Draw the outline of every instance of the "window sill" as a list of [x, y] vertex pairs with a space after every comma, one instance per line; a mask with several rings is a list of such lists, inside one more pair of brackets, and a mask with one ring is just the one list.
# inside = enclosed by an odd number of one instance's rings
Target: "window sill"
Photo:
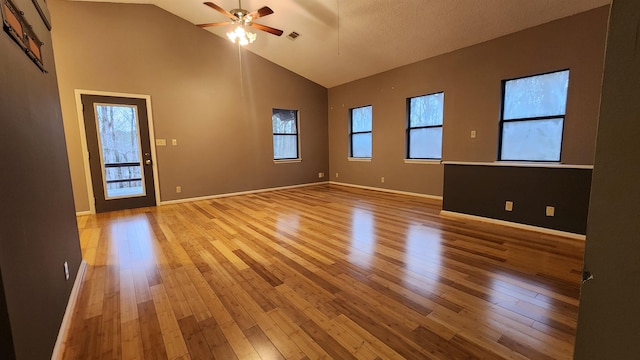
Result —
[[348, 161], [359, 162], [371, 162], [372, 158], [366, 158], [352, 157], [348, 157]]
[[593, 165], [564, 164], [559, 162], [526, 162], [506, 161], [484, 162], [472, 162], [450, 161], [446, 161], [442, 164], [449, 165], [467, 165], [490, 166], [519, 167], [532, 167], [555, 168], [564, 168], [587, 169], [593, 169]]
[[421, 164], [428, 165], [426, 164], [434, 165], [438, 165], [442, 164], [442, 160], [432, 159], [404, 159], [404, 163], [409, 164]]
[[300, 158], [296, 159], [285, 159], [273, 160], [275, 164], [292, 163], [299, 163], [303, 160]]

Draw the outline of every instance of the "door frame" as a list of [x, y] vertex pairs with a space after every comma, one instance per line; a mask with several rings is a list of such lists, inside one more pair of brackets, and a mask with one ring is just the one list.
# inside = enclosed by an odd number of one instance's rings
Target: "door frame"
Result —
[[161, 205], [160, 191], [155, 140], [154, 127], [151, 104], [151, 99], [150, 95], [123, 93], [102, 91], [79, 89], [74, 89], [78, 122], [80, 133], [83, 162], [89, 205], [90, 207], [89, 214], [96, 214], [95, 203], [95, 196], [93, 190], [93, 183], [91, 177], [88, 146], [87, 143], [82, 101], [81, 96], [86, 95], [112, 96], [115, 97], [144, 99], [146, 103], [152, 162], [152, 167], [154, 178], [154, 187], [156, 206]]

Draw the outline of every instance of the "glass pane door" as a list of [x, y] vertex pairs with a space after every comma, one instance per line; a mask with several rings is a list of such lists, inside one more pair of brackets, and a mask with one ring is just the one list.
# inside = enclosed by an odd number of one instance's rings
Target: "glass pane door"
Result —
[[136, 105], [129, 105], [94, 103], [94, 110], [96, 121], [96, 127], [98, 131], [98, 137], [105, 200], [120, 198], [146, 196], [143, 168], [138, 115], [138, 109]]

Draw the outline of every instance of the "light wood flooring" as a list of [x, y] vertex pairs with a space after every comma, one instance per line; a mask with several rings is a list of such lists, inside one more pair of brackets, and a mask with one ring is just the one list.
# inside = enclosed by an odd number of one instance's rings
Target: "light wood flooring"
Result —
[[571, 359], [573, 351], [583, 250], [582, 241], [492, 225], [439, 217], [440, 201], [330, 185], [316, 186], [78, 217], [83, 256], [88, 265], [64, 348], [64, 359], [400, 359]]

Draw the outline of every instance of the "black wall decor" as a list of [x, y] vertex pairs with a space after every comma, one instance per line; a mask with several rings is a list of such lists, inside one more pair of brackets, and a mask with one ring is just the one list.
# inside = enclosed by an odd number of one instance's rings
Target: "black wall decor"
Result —
[[3, 28], [11, 37], [25, 52], [40, 69], [46, 73], [46, 69], [44, 67], [41, 48], [43, 44], [33, 30], [31, 26], [26, 20], [23, 15], [23, 12], [16, 7], [11, 0], [1, 0], [0, 12], [2, 17]]
[[32, 0], [32, 1], [44, 23], [48, 30], [51, 30], [51, 25], [49, 12], [47, 7], [46, 4], [41, 4], [45, 1], [43, 0]]
[[1, 8], [1, 12], [3, 23], [3, 27], [8, 34], [24, 49], [27, 49], [24, 41], [24, 32], [23, 27], [24, 21], [21, 20], [22, 16], [13, 4], [13, 3], [7, 0], [2, 0]]

